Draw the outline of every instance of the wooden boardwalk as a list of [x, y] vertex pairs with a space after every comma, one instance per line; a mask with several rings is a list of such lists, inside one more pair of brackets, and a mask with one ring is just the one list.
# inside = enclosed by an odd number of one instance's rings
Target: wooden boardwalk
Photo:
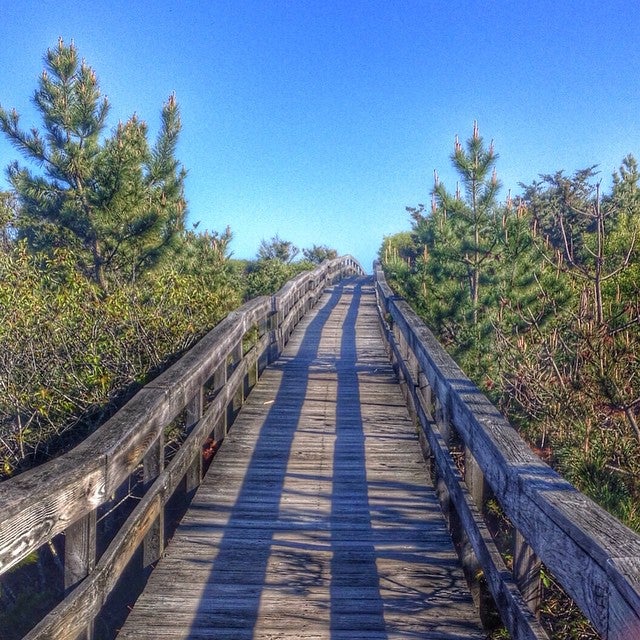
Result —
[[243, 640], [248, 639], [367, 640], [484, 638], [395, 377], [384, 352], [371, 282], [362, 278], [345, 281], [325, 294], [315, 309], [301, 321], [280, 359], [265, 371], [230, 431], [176, 533], [120, 633], [119, 639], [179, 639]]

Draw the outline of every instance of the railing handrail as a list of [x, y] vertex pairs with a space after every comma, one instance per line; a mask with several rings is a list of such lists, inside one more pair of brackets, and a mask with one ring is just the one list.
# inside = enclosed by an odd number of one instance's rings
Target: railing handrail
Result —
[[[578, 490], [537, 457], [497, 409], [464, 374], [409, 305], [388, 286], [380, 265], [375, 263], [374, 274], [383, 323], [386, 319], [394, 328], [387, 327], [387, 338], [393, 345], [401, 376], [411, 388], [408, 395], [431, 447], [438, 447], [439, 431], [454, 428], [463, 442], [470, 464], [477, 467], [512, 524], [604, 638], [619, 640], [640, 637], [640, 537]], [[450, 498], [459, 493], [451, 476], [448, 480]], [[517, 626], [513, 637], [535, 637], [533, 630], [519, 636]], [[463, 489], [473, 492], [472, 480], [466, 477], [468, 486]], [[433, 397], [436, 409], [428, 411]], [[477, 555], [486, 555], [478, 544]], [[472, 505], [472, 509], [481, 509], [481, 505]], [[431, 429], [436, 422], [439, 429]]]
[[[202, 446], [222, 418], [237, 393], [244, 393], [245, 379], [252, 367], [256, 368], [256, 380], [260, 361], [270, 352], [269, 360], [274, 359], [286, 342], [293, 327], [320, 296], [325, 286], [347, 275], [364, 273], [358, 262], [349, 255], [325, 262], [314, 270], [301, 273], [288, 282], [276, 294], [253, 299], [228, 315], [175, 363], [143, 388], [113, 416], [78, 446], [57, 458], [0, 483], [0, 576], [58, 534], [65, 532], [69, 540], [79, 535], [85, 548], [73, 552], [87, 555], [87, 545], [95, 547], [95, 513], [144, 462], [146, 493], [123, 527], [139, 536], [148, 535], [178, 483], [191, 466], [201, 464]], [[74, 592], [26, 637], [74, 637], [95, 615], [135, 550], [126, 536], [117, 534], [101, 559], [86, 557]], [[189, 420], [190, 433], [182, 445], [189, 454], [179, 452], [164, 470], [163, 429], [185, 410], [193, 416]], [[209, 409], [203, 413], [202, 401], [203, 385], [218, 373], [221, 381]], [[259, 328], [258, 344], [247, 354], [243, 353], [243, 337], [255, 327]], [[100, 585], [84, 577], [96, 569], [103, 572]], [[84, 620], [72, 608], [82, 601]], [[67, 562], [72, 571], [75, 560]], [[153, 553], [158, 557], [161, 549], [156, 549]], [[232, 359], [233, 371], [228, 371]]]

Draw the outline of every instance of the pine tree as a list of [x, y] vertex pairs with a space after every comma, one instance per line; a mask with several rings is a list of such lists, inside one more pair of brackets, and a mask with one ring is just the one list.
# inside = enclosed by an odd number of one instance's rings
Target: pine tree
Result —
[[263, 239], [260, 244], [257, 255], [257, 260], [276, 260], [288, 264], [292, 262], [300, 252], [299, 248], [293, 244], [293, 242], [281, 239], [277, 233], [268, 241]]
[[414, 219], [414, 229], [419, 243], [426, 246], [425, 262], [431, 274], [434, 295], [438, 295], [436, 289], [441, 289], [442, 316], [457, 317], [466, 324], [465, 316], [469, 315], [470, 325], [477, 326], [480, 319], [482, 290], [491, 271], [489, 265], [494, 257], [497, 240], [497, 196], [500, 186], [495, 170], [497, 158], [492, 144], [487, 148], [479, 134], [477, 123], [474, 123], [473, 135], [467, 142], [466, 151], [456, 137], [454, 151], [451, 157], [452, 162], [459, 175], [464, 191], [464, 198], [458, 183], [455, 194], [449, 193], [435, 172], [432, 196], [432, 209], [429, 215], [424, 215], [422, 207], [410, 211]]
[[[553, 266], [570, 296], [569, 305], [557, 319], [559, 330], [555, 335], [544, 332], [540, 335], [547, 357], [532, 370], [536, 380], [544, 380], [550, 364], [553, 378], [559, 387], [566, 386], [575, 396], [569, 405], [573, 414], [579, 406], [585, 413], [571, 425], [571, 431], [583, 430], [585, 453], [597, 436], [592, 432], [591, 423], [599, 424], [603, 430], [609, 430], [622, 415], [633, 437], [640, 443], [640, 395], [638, 391], [640, 371], [637, 365], [638, 346], [640, 342], [640, 288], [638, 284], [638, 268], [640, 224], [640, 199], [639, 176], [635, 160], [629, 155], [614, 176], [612, 194], [602, 197], [599, 183], [593, 184], [594, 167], [577, 172], [569, 179], [560, 171], [526, 188], [525, 204], [533, 214], [539, 243], [548, 264]], [[530, 390], [540, 395], [549, 393], [545, 385], [528, 384]]]
[[186, 206], [183, 191], [185, 172], [174, 156], [181, 126], [176, 96], [171, 96], [162, 108], [162, 126], [155, 146], [151, 147], [147, 140], [147, 126], [134, 115], [125, 123], [120, 123], [110, 136], [105, 135], [109, 103], [101, 93], [96, 75], [84, 60], [80, 61], [75, 44], [66, 45], [61, 38], [56, 47], [47, 51], [44, 70], [34, 95], [34, 104], [42, 117], [43, 130], [21, 130], [18, 113], [0, 108], [0, 129], [31, 164], [38, 168], [34, 171], [15, 162], [8, 169], [9, 178], [18, 198], [17, 229], [34, 250], [50, 250], [58, 246], [70, 248], [77, 256], [79, 267], [105, 291], [114, 279], [133, 281], [141, 271], [156, 264], [183, 229]]
[[312, 247], [303, 249], [303, 255], [305, 260], [314, 264], [320, 264], [326, 260], [331, 260], [338, 257], [338, 252], [334, 249], [331, 248], [326, 245], [319, 245], [313, 244]]
[[480, 303], [481, 275], [486, 262], [490, 259], [496, 243], [494, 231], [494, 225], [497, 202], [497, 194], [501, 185], [496, 177], [495, 166], [498, 156], [494, 153], [493, 142], [487, 150], [478, 131], [478, 124], [474, 122], [473, 136], [467, 141], [466, 151], [456, 137], [454, 152], [451, 157], [454, 166], [460, 177], [466, 198], [462, 198], [458, 185], [455, 195], [451, 195], [436, 177], [433, 193], [435, 207], [439, 208], [438, 216], [450, 217], [450, 223], [446, 226], [451, 235], [447, 238], [449, 262], [456, 262], [465, 273], [474, 326], [478, 324]]

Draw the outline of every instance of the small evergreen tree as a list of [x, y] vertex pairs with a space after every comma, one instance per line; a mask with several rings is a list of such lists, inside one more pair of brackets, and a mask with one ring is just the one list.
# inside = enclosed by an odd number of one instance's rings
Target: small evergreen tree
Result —
[[299, 248], [294, 245], [293, 242], [281, 239], [277, 233], [268, 241], [263, 239], [260, 244], [257, 256], [258, 260], [277, 260], [286, 264], [291, 263], [300, 252]]
[[183, 191], [184, 170], [175, 158], [177, 139], [181, 127], [178, 106], [174, 96], [169, 97], [162, 110], [162, 126], [155, 146], [148, 145], [146, 124], [134, 115], [108, 136], [104, 134], [109, 107], [107, 99], [102, 97], [95, 73], [84, 61], [80, 61], [75, 44], [66, 45], [61, 38], [56, 48], [47, 50], [45, 65], [33, 101], [43, 120], [43, 131], [20, 129], [18, 113], [0, 107], [0, 128], [28, 161], [38, 168], [34, 171], [15, 162], [8, 169], [9, 179], [18, 197], [17, 228], [33, 249], [48, 251], [56, 247], [67, 247], [76, 254], [79, 267], [105, 291], [113, 277], [133, 281], [141, 271], [157, 263], [182, 230], [185, 216], [185, 203]]
[[303, 253], [304, 259], [314, 264], [320, 264], [325, 260], [331, 260], [338, 257], [338, 252], [334, 249], [332, 249], [325, 245], [314, 245], [310, 248], [303, 249]]
[[473, 135], [467, 142], [466, 152], [456, 137], [455, 146], [451, 159], [460, 177], [466, 198], [462, 198], [459, 187], [454, 195], [450, 194], [436, 176], [433, 192], [434, 217], [439, 220], [433, 230], [434, 250], [438, 252], [438, 261], [444, 269], [449, 268], [454, 277], [462, 277], [466, 282], [471, 309], [473, 324], [478, 325], [483, 270], [492, 257], [496, 242], [494, 221], [496, 217], [497, 199], [500, 184], [496, 176], [495, 165], [498, 156], [494, 153], [493, 142], [487, 150], [478, 131], [478, 125], [474, 123]]
[[466, 364], [469, 373], [481, 366], [483, 337], [493, 329], [491, 325], [496, 299], [496, 283], [501, 276], [501, 241], [509, 235], [505, 232], [504, 219], [512, 214], [496, 202], [500, 185], [495, 172], [496, 155], [492, 144], [487, 148], [479, 134], [476, 122], [465, 150], [457, 138], [451, 160], [460, 177], [463, 189], [458, 185], [454, 193], [450, 193], [440, 181], [436, 172], [431, 208], [427, 213], [423, 204], [407, 208], [413, 219], [413, 231], [415, 251], [411, 266], [411, 277], [405, 280], [413, 282], [403, 289], [418, 300], [416, 305], [445, 345], [452, 349], [455, 357], [470, 354]]

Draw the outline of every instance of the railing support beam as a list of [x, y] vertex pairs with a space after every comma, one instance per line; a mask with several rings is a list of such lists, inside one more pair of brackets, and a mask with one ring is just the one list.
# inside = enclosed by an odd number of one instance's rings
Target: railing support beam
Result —
[[[96, 556], [97, 511], [94, 509], [69, 527], [65, 533], [64, 578], [65, 595], [69, 594], [80, 582], [88, 576], [95, 566]], [[94, 634], [94, 627], [93, 620], [91, 620], [77, 640], [93, 640]]]
[[[148, 567], [155, 563], [161, 557], [164, 546], [164, 509], [161, 509], [160, 513], [153, 523], [144, 540], [143, 549], [143, 567]], [[149, 449], [144, 458], [143, 465], [143, 480], [145, 494], [147, 489], [164, 469], [164, 435], [162, 432]]]
[[513, 557], [513, 572], [515, 581], [518, 586], [529, 609], [538, 617], [542, 598], [541, 563], [531, 547], [527, 543], [520, 531], [516, 529], [515, 531]]
[[[204, 398], [204, 391], [201, 386], [198, 391], [186, 407], [186, 429], [189, 433], [201, 418], [203, 414]], [[186, 474], [186, 490], [188, 494], [199, 486], [203, 477], [203, 459], [202, 452], [200, 451], [195, 456], [192, 464]]]

